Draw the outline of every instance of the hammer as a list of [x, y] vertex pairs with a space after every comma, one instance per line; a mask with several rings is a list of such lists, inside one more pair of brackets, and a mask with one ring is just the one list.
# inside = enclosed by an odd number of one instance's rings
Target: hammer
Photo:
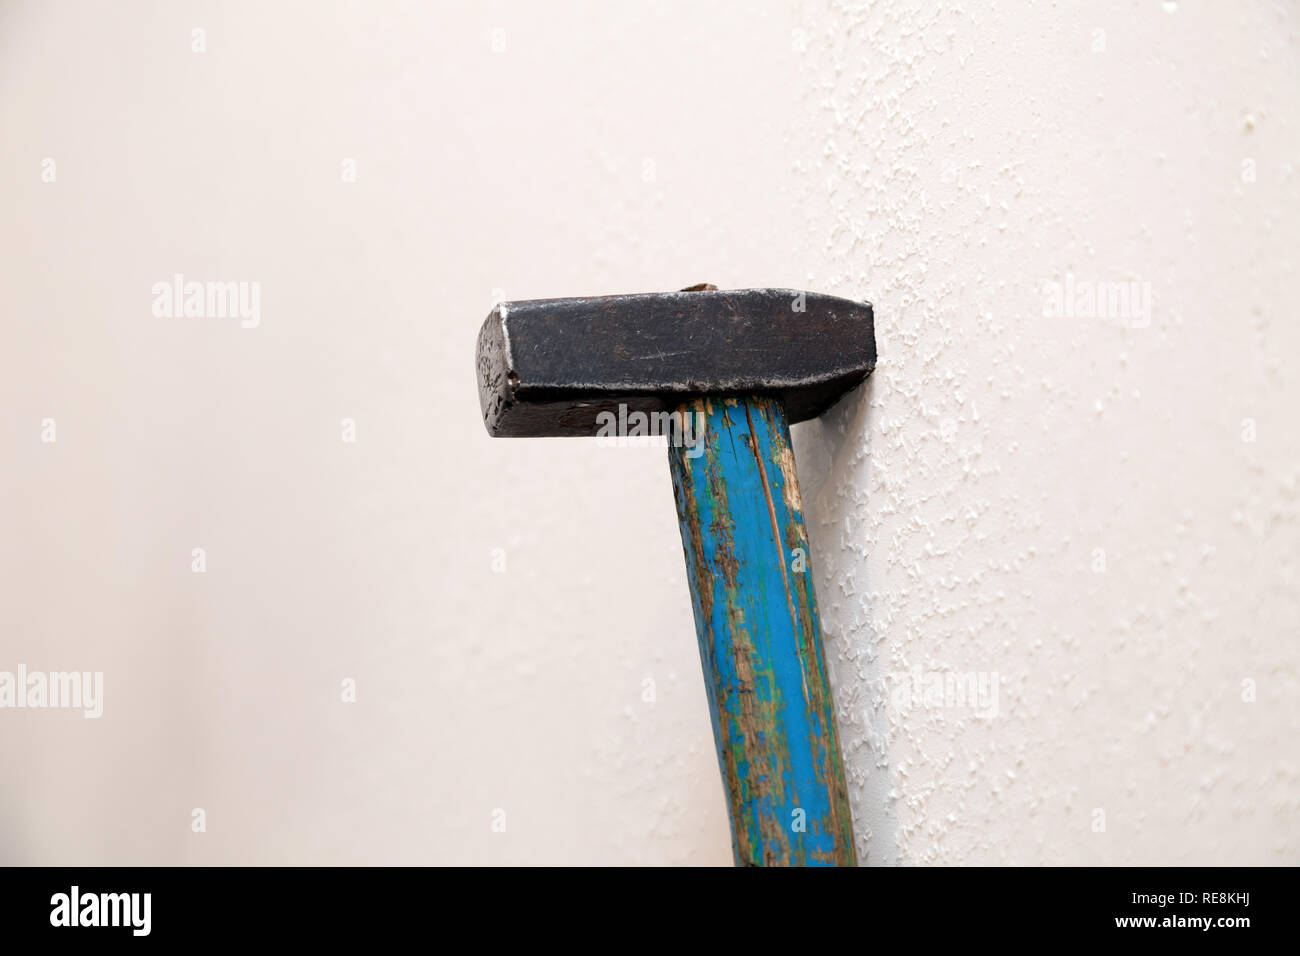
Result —
[[736, 865], [856, 865], [851, 816], [822, 644], [789, 424], [816, 417], [869, 375], [876, 362], [872, 305], [810, 292], [781, 289], [718, 290], [707, 283], [678, 292], [502, 302], [484, 320], [477, 342], [477, 370], [483, 421], [491, 436], [665, 437], [717, 752], [728, 804]]

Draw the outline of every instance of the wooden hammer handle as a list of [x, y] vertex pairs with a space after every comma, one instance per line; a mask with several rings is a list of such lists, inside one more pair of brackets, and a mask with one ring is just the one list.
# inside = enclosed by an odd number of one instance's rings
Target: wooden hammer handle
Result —
[[851, 817], [820, 633], [807, 541], [785, 408], [779, 397], [700, 398], [685, 403], [676, 410], [684, 419], [683, 440], [669, 442], [669, 459], [716, 744], [728, 802], [736, 865], [856, 865]]

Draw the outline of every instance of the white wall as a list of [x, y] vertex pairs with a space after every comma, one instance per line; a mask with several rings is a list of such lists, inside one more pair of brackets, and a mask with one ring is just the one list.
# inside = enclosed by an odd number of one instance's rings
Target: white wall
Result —
[[[1297, 556], [1300, 552], [1300, 432], [1295, 428], [1300, 187], [1300, 11], [1288, 4], [1005, 4], [944, 11], [922, 3], [833, 4], [804, 11], [807, 154], [798, 174], [808, 253], [824, 261], [813, 284], [875, 302], [880, 363], [864, 394], [801, 435], [801, 469], [813, 530], [859, 835], [870, 863], [1296, 863], [1300, 858]], [[1150, 319], [1045, 317], [1044, 283], [1149, 282]], [[923, 692], [934, 673], [1001, 677], [996, 717], [909, 700], [918, 672]], [[1245, 680], [1254, 681], [1255, 702], [1242, 701]]]
[[[0, 669], [103, 670], [105, 714], [0, 709], [0, 861], [21, 863], [382, 862], [729, 863], [730, 854], [664, 454], [560, 440], [489, 441], [479, 423], [472, 359], [475, 332], [498, 288], [511, 298], [680, 288], [695, 282], [806, 287], [874, 301], [881, 363], [868, 387], [795, 434], [860, 845], [865, 862], [1297, 862], [1297, 563], [1300, 460], [1294, 426], [1297, 280], [1297, 10], [1285, 5], [964, 5], [960, 13], [916, 2], [875, 5], [484, 4], [434, 9], [320, 4], [9, 4], [0, 9], [0, 193], [11, 214], [1, 237]], [[152, 284], [173, 275], [260, 282], [261, 324], [152, 316]], [[1043, 316], [1044, 282], [1150, 282], [1151, 324]], [[906, 674], [999, 674], [997, 716], [903, 699]], [[42, 419], [57, 420], [57, 443], [41, 442]], [[207, 810], [207, 832], [191, 832], [192, 808]], [[190, 571], [194, 547], [206, 549], [207, 573]], [[356, 680], [357, 703], [340, 701], [342, 680]]]

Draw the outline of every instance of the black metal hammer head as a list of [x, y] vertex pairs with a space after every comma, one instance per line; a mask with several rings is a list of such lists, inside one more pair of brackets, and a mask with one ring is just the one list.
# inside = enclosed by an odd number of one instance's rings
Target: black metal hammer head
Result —
[[815, 293], [784, 289], [704, 290], [696, 291], [503, 302], [489, 314], [480, 331], [476, 356], [484, 425], [492, 436], [591, 436], [597, 434], [599, 414], [625, 405], [629, 411], [671, 411], [688, 398], [705, 395], [777, 394], [783, 398], [790, 423], [815, 417], [868, 376], [876, 362], [872, 305]]

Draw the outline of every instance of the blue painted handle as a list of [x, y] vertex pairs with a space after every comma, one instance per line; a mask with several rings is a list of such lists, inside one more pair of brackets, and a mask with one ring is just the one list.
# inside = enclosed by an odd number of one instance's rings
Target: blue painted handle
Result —
[[736, 865], [856, 865], [852, 824], [821, 640], [794, 460], [784, 408], [779, 399], [767, 397], [694, 400], [677, 411], [687, 418], [686, 441], [670, 442], [669, 457], [715, 738], [729, 806]]

